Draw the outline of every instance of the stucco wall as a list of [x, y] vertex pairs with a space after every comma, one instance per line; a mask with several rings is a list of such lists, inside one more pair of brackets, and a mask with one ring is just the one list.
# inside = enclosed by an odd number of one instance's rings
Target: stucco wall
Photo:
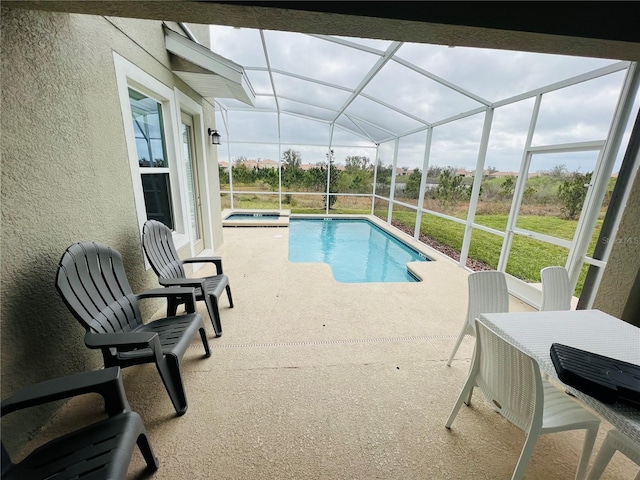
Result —
[[640, 175], [637, 175], [630, 194], [613, 247], [594, 302], [593, 307], [607, 312], [616, 317], [621, 318], [640, 327], [640, 311], [638, 311], [637, 284], [640, 271]]
[[[6, 397], [23, 386], [54, 377], [101, 367], [102, 358], [99, 352], [87, 350], [83, 343], [84, 330], [67, 310], [54, 287], [57, 263], [66, 247], [80, 240], [94, 240], [111, 245], [123, 255], [134, 292], [158, 286], [155, 275], [144, 268], [121, 112], [115, 78], [112, 51], [117, 52], [171, 88], [177, 80], [170, 70], [160, 21], [153, 21], [37, 12], [2, 8], [2, 159], [1, 372], [2, 397]], [[22, 445], [54, 410], [50, 407], [11, 416], [3, 421], [3, 441], [12, 449]], [[163, 303], [158, 300], [145, 308], [146, 313], [157, 310]], [[204, 104], [205, 115], [213, 119], [212, 105]], [[181, 84], [181, 91], [196, 97], [185, 85]]]
[[211, 38], [210, 37], [210, 28], [208, 24], [193, 24], [189, 23], [188, 27], [193, 35], [196, 37], [197, 42], [209, 48], [211, 47], [210, 42]]

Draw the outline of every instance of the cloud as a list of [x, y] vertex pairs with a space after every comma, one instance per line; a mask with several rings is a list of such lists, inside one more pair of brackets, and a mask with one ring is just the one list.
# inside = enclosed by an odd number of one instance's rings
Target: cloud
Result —
[[366, 72], [368, 72], [379, 58], [375, 55], [343, 46], [307, 35], [297, 33], [293, 38], [291, 33], [283, 32], [265, 31], [265, 39], [272, 68], [287, 71], [317, 80], [336, 84], [344, 87], [353, 88], [357, 87]]
[[[370, 78], [370, 71], [381, 56], [309, 35], [285, 32], [263, 31], [267, 52], [272, 67], [285, 73], [274, 72], [272, 76], [277, 94], [289, 98], [279, 102], [281, 111], [310, 116], [310, 120], [284, 114], [280, 116], [281, 141], [300, 145], [326, 143], [326, 147], [311, 147], [306, 155], [321, 159], [328, 147], [330, 130], [326, 122], [338, 118], [334, 143], [352, 144], [354, 151], [367, 142], [367, 134], [377, 143], [400, 135], [398, 166], [422, 168], [426, 132], [404, 137], [411, 131], [481, 106], [480, 102], [403, 65], [407, 62], [489, 102], [495, 102], [612, 64], [615, 60], [582, 58], [501, 50], [494, 50], [407, 43], [402, 45], [395, 56]], [[617, 72], [579, 85], [544, 94], [533, 141], [534, 145], [601, 140], [607, 135], [625, 72]], [[535, 100], [528, 99], [495, 109], [485, 165], [508, 171], [519, 169]], [[251, 69], [267, 66], [260, 34], [257, 30], [212, 26], [213, 51], [244, 66], [259, 96], [261, 108], [275, 108], [270, 76], [265, 72]], [[434, 128], [430, 165], [449, 165], [475, 169], [485, 115], [482, 113]], [[230, 141], [250, 142], [278, 141], [278, 117], [276, 113], [234, 111], [232, 103], [221, 99], [219, 103], [229, 105]], [[583, 154], [534, 156], [535, 164], [547, 169], [553, 167], [552, 162], [569, 162], [582, 168], [593, 163], [589, 153]], [[349, 41], [383, 52], [391, 42], [348, 38]], [[385, 142], [381, 146], [381, 157], [385, 165], [393, 162], [394, 144]], [[351, 91], [364, 83], [363, 95], [351, 100]], [[299, 76], [316, 80], [310, 83]], [[243, 147], [247, 152], [259, 149]]]

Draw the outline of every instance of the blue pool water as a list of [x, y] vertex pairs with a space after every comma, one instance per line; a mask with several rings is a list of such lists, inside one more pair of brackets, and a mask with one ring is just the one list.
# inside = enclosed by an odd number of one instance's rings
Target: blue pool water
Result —
[[289, 225], [289, 260], [293, 262], [324, 262], [330, 265], [336, 281], [344, 283], [388, 282], [416, 282], [416, 278], [408, 272], [406, 264], [413, 261], [430, 261], [426, 257], [367, 220], [353, 219], [299, 219], [291, 218]]

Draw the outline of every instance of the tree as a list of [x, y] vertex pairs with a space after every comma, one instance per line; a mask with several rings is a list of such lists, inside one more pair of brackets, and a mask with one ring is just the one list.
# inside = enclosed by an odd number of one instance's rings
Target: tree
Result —
[[510, 198], [513, 196], [515, 184], [514, 176], [507, 176], [501, 184], [499, 193], [500, 197], [505, 198]]
[[462, 183], [462, 176], [455, 175], [455, 171], [451, 168], [447, 168], [442, 171], [439, 178], [439, 183], [435, 190], [435, 195], [437, 199], [439, 199], [443, 207], [450, 203], [455, 204], [470, 196], [470, 189]]
[[556, 179], [561, 179], [567, 176], [567, 169], [566, 165], [562, 164], [558, 164], [551, 169], [547, 172], [550, 176]]
[[563, 212], [570, 219], [575, 219], [576, 215], [581, 211], [586, 196], [587, 190], [586, 185], [591, 182], [593, 172], [582, 174], [575, 172], [570, 175], [570, 177], [559, 184], [557, 196], [563, 204], [561, 208]]
[[430, 166], [428, 169], [427, 174], [427, 178], [438, 178], [442, 172], [443, 168], [439, 166]]
[[393, 168], [392, 164], [387, 167], [385, 167], [380, 160], [377, 165], [376, 182], [376, 192], [384, 195], [389, 193]]
[[249, 185], [247, 184], [252, 184], [255, 180], [255, 176], [254, 171], [248, 168], [245, 162], [241, 162], [232, 167], [232, 173], [234, 182]]
[[284, 169], [295, 168], [300, 168], [302, 158], [300, 152], [294, 150], [290, 148], [282, 153], [282, 160], [284, 164]]
[[351, 184], [349, 190], [353, 192], [360, 193], [364, 193], [371, 190], [371, 184], [369, 174], [365, 172], [356, 172], [351, 181]]
[[533, 201], [534, 200], [534, 196], [538, 193], [538, 190], [532, 186], [529, 186], [524, 190], [523, 195], [523, 201], [527, 203], [529, 203]]
[[370, 160], [367, 156], [347, 156], [345, 159], [345, 167], [347, 171], [354, 170], [365, 170], [368, 168]]
[[305, 172], [301, 168], [291, 167], [285, 167], [282, 172], [282, 185], [288, 188], [303, 183]]
[[219, 171], [219, 180], [220, 184], [229, 184], [229, 173], [227, 168], [220, 166], [218, 167]]
[[422, 176], [422, 172], [417, 168], [415, 168], [408, 177], [406, 185], [405, 193], [408, 198], [418, 198], [419, 194]]
[[339, 172], [339, 180], [338, 191], [347, 193], [371, 193], [372, 172], [365, 170], [345, 170]]
[[486, 172], [487, 176], [490, 176], [496, 173], [499, 170], [495, 167], [489, 166], [488, 168], [487, 166]]
[[320, 167], [313, 167], [306, 171], [304, 175], [304, 180], [303, 180], [305, 188], [311, 191], [326, 191], [326, 172]]
[[279, 177], [277, 169], [271, 168], [265, 168], [261, 169], [255, 168], [253, 174], [254, 172], [255, 181], [258, 186], [263, 183], [269, 186], [272, 191], [278, 189]]

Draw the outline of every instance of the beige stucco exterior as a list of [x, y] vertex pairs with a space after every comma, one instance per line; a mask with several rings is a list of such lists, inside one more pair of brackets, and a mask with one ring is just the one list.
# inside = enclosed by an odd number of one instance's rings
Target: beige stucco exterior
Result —
[[[168, 87], [177, 87], [203, 107], [204, 125], [215, 124], [213, 107], [171, 73], [161, 22], [157, 21], [57, 13], [43, 13], [2, 8], [2, 285], [1, 324], [2, 397], [6, 396], [23, 386], [60, 375], [97, 368], [102, 365], [101, 353], [83, 348], [84, 330], [68, 311], [54, 287], [57, 263], [65, 249], [72, 243], [83, 240], [93, 240], [113, 246], [123, 255], [134, 292], [159, 286], [154, 273], [145, 269], [132, 186], [132, 178], [114, 69], [113, 52], [118, 53]], [[50, 412], [43, 411], [23, 418], [11, 416], [11, 422], [24, 422], [19, 432], [35, 431]], [[212, 212], [220, 212], [217, 168], [208, 168]], [[209, 43], [206, 27], [192, 29], [202, 42]], [[205, 141], [207, 160], [215, 162], [215, 148]], [[215, 227], [217, 246], [222, 240], [219, 213]], [[20, 445], [25, 438], [3, 435], [3, 440]], [[148, 311], [156, 310], [162, 305], [158, 301], [149, 303]], [[191, 256], [188, 246], [179, 253], [186, 257]], [[176, 23], [168, 23], [173, 30], [182, 31]], [[211, 248], [211, 238], [205, 238]]]
[[632, 188], [632, 192], [626, 206], [616, 238], [612, 240], [614, 244], [594, 302], [593, 307], [607, 312], [616, 317], [621, 318], [635, 325], [640, 327], [640, 317], [638, 291], [638, 278], [640, 271], [640, 175], [638, 175]]
[[[130, 9], [125, 2], [44, 2], [48, 8], [105, 9], [119, 9], [129, 16], [144, 16], [153, 20], [43, 12], [2, 7], [2, 142], [1, 389], [2, 398], [23, 386], [56, 376], [101, 367], [101, 355], [82, 347], [84, 331], [68, 311], [54, 288], [56, 265], [65, 247], [80, 240], [95, 240], [111, 245], [122, 253], [134, 292], [157, 286], [155, 274], [145, 268], [140, 242], [131, 173], [113, 62], [114, 51], [170, 88], [177, 87], [202, 106], [204, 126], [215, 126], [214, 108], [172, 74], [159, 18], [172, 19], [168, 24], [175, 31], [182, 31], [175, 21], [223, 22], [232, 25], [337, 34], [351, 34], [365, 37], [541, 51], [639, 60], [637, 45], [621, 42], [571, 39], [535, 34], [433, 25], [360, 17], [272, 11], [238, 5], [211, 5], [201, 2], [132, 2]], [[594, 306], [619, 317], [630, 299], [638, 274], [640, 258], [639, 244], [616, 243]], [[1, 426], [11, 435], [3, 435], [4, 442], [15, 449], [25, 443], [27, 432], [36, 432], [54, 410], [50, 409], [14, 416]], [[622, 237], [640, 237], [640, 182], [637, 178], [620, 229]], [[220, 212], [217, 167], [206, 170], [212, 211]], [[220, 214], [214, 215], [208, 249], [223, 243]], [[208, 45], [207, 25], [189, 25], [199, 42]], [[215, 166], [216, 150], [206, 142], [205, 161]], [[148, 306], [149, 311], [161, 305], [158, 301]], [[187, 248], [179, 253], [188, 257]]]

